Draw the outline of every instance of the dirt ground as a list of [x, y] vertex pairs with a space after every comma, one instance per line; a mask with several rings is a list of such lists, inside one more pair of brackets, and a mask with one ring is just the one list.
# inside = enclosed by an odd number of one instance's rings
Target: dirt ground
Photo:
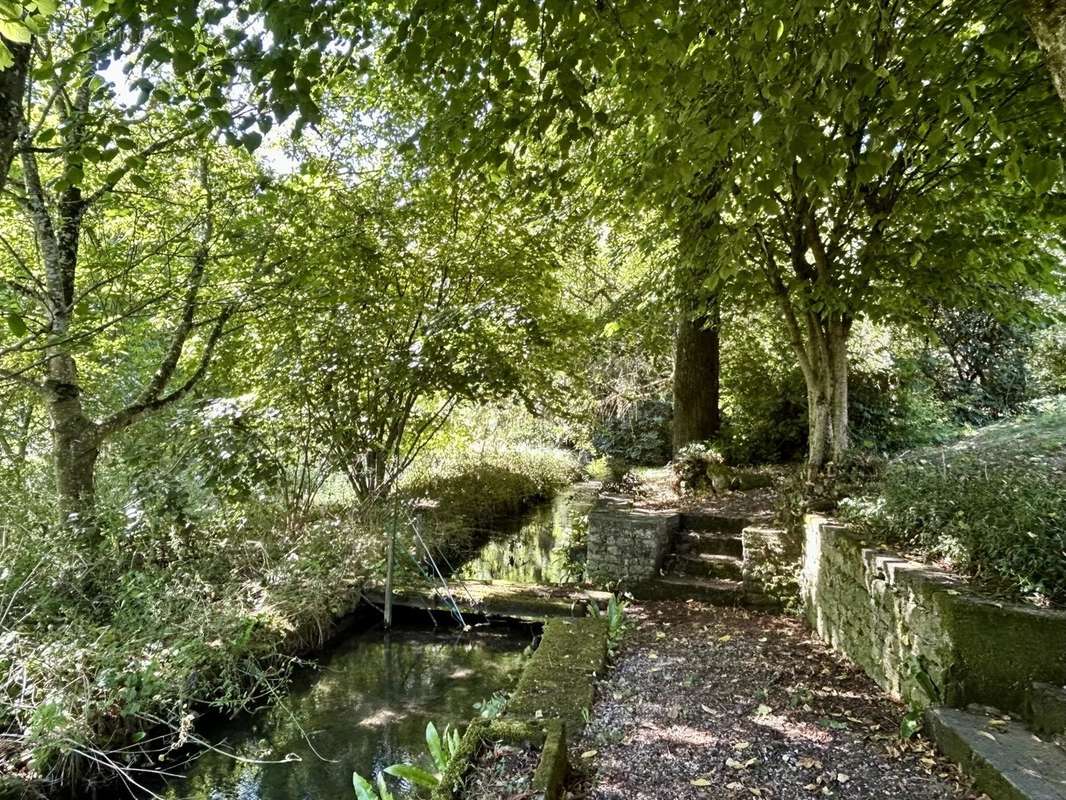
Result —
[[724, 491], [720, 493], [709, 492], [695, 496], [678, 494], [675, 485], [676, 478], [670, 468], [643, 469], [639, 471], [640, 484], [633, 488], [633, 501], [639, 507], [647, 508], [678, 509], [682, 511], [715, 514], [733, 517], [747, 517], [754, 523], [767, 523], [772, 517], [779, 486], [791, 472], [789, 466], [760, 469], [774, 482], [771, 486], [743, 491]]
[[863, 673], [842, 661], [808, 633], [798, 619], [674, 600], [629, 607], [630, 628], [599, 694], [584, 736], [571, 744], [571, 763], [576, 765], [566, 795], [573, 800], [729, 800], [752, 797], [779, 800], [825, 797], [859, 800], [976, 798], [956, 768], [935, 754], [931, 744], [921, 737], [902, 742], [897, 732], [905, 709], [885, 696]]

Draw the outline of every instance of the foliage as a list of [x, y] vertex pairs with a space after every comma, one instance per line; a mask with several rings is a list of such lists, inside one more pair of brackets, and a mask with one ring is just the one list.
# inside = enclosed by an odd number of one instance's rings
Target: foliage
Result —
[[853, 372], [849, 388], [849, 407], [855, 447], [861, 451], [878, 455], [891, 454], [906, 449], [944, 441], [956, 432], [957, 426], [947, 406], [923, 373], [919, 361], [905, 351], [898, 354], [889, 354], [889, 364], [864, 364]]
[[371, 783], [357, 773], [353, 773], [353, 783], [357, 800], [395, 800], [395, 796], [389, 790], [385, 780], [383, 772], [378, 774], [376, 780], [376, 785]]
[[357, 773], [353, 773], [353, 781], [358, 800], [392, 800], [393, 796], [389, 791], [383, 776], [387, 774], [408, 782], [417, 787], [432, 789], [438, 785], [453, 759], [460, 750], [461, 735], [458, 730], [446, 726], [443, 734], [439, 733], [433, 722], [428, 722], [426, 732], [427, 749], [435, 770], [430, 772], [415, 765], [406, 763], [390, 765], [378, 774], [376, 787]]
[[643, 400], [630, 403], [612, 413], [600, 413], [594, 422], [591, 434], [592, 445], [597, 453], [619, 458], [632, 465], [661, 465], [670, 459], [670, 434], [671, 406], [663, 400]]
[[609, 655], [614, 655], [626, 632], [628, 625], [626, 610], [629, 603], [625, 600], [619, 599], [618, 595], [611, 593], [606, 608], [600, 612], [607, 622], [607, 647]]
[[801, 374], [795, 366], [786, 341], [776, 330], [776, 322], [770, 312], [735, 302], [724, 304], [723, 312], [721, 398], [724, 419], [718, 443], [729, 464], [756, 464], [798, 461], [806, 449], [806, 395]]
[[728, 488], [729, 480], [729, 471], [724, 457], [713, 443], [695, 442], [684, 447], [676, 454], [672, 463], [672, 468], [676, 477], [676, 485], [681, 493], [699, 493], [709, 489], [717, 493]]
[[500, 716], [503, 712], [506, 706], [509, 696], [507, 692], [501, 690], [493, 693], [491, 696], [482, 701], [475, 703], [474, 707], [478, 712], [479, 717], [483, 719], [494, 719]]
[[1036, 322], [1019, 314], [1007, 322], [982, 309], [941, 309], [936, 309], [931, 324], [941, 345], [940, 352], [932, 351], [927, 354], [924, 364], [926, 375], [932, 379], [943, 402], [949, 403], [959, 421], [969, 424], [984, 424], [1011, 413], [1023, 403], [1033, 398], [1036, 387], [1031, 368]]
[[[305, 313], [263, 319], [250, 333], [257, 343], [249, 355], [259, 375], [284, 374], [290, 379], [275, 386], [279, 404], [302, 411], [360, 498], [384, 496], [460, 403], [500, 402], [513, 397], [531, 406], [550, 404], [557, 375], [569, 350], [555, 345], [575, 333], [576, 318], [561, 307], [556, 273], [560, 268], [559, 241], [552, 222], [451, 178], [440, 169], [412, 175], [402, 164], [385, 161], [376, 179], [365, 179], [354, 189], [324, 163], [308, 157], [304, 176], [292, 182], [290, 208], [299, 209], [300, 223], [312, 236], [294, 243], [303, 252], [288, 295]], [[318, 225], [331, 230], [329, 238], [313, 234]]]
[[[0, 622], [0, 685], [8, 702], [0, 705], [0, 728], [20, 732], [21, 766], [46, 781], [82, 776], [94, 758], [112, 762], [116, 771], [168, 758], [175, 748], [197, 740], [192, 726], [203, 709], [242, 710], [271, 697], [283, 686], [299, 648], [316, 644], [337, 616], [348, 609], [355, 588], [364, 580], [379, 536], [350, 517], [326, 517], [289, 530], [264, 530], [238, 511], [148, 537], [138, 531], [141, 521], [135, 517], [122, 535], [122, 558], [90, 553], [62, 532], [49, 528], [50, 514], [43, 521], [5, 519], [0, 593], [6, 612]], [[264, 518], [284, 519], [284, 514], [263, 509]]]
[[852, 504], [851, 515], [873, 533], [894, 544], [916, 549], [930, 558], [942, 559], [955, 569], [1010, 592], [1042, 602], [1066, 603], [1066, 486], [1062, 479], [1066, 457], [1066, 402], [1061, 398], [1041, 404], [1037, 410], [1020, 418], [985, 428], [943, 448], [919, 450], [892, 461], [874, 495]]
[[466, 520], [472, 523], [481, 523], [519, 512], [534, 500], [549, 498], [579, 475], [579, 469], [573, 454], [554, 448], [498, 445], [494, 447], [475, 448], [457, 453], [436, 454], [415, 465], [402, 482], [399, 491], [407, 497], [432, 501], [440, 515], [452, 520]]
[[[1019, 285], [1052, 286], [1056, 261], [1049, 247], [1064, 209], [1055, 188], [1062, 176], [1061, 145], [1062, 109], [1022, 20], [989, 1], [947, 6], [929, 0], [870, 6], [814, 2], [728, 5], [626, 2], [601, 8], [570, 6], [543, 8], [526, 0], [505, 2], [491, 18], [424, 0], [393, 30], [389, 53], [403, 78], [428, 98], [428, 120], [416, 139], [428, 151], [451, 149], [463, 165], [485, 162], [529, 169], [557, 192], [577, 181], [571, 151], [586, 144], [597, 180], [638, 203], [664, 209], [692, 235], [693, 254], [711, 254], [709, 289], [774, 304], [811, 399], [809, 457], [815, 469], [847, 450], [847, 346], [854, 323], [865, 317], [914, 320], [934, 297], [960, 307], [1014, 294]], [[451, 58], [445, 40], [477, 59]]]

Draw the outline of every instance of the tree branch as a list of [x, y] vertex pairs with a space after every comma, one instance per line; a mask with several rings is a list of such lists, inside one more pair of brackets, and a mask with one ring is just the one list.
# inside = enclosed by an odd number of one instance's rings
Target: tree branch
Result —
[[231, 305], [224, 308], [214, 324], [198, 366], [194, 373], [180, 386], [172, 392], [145, 402], [136, 402], [101, 422], [98, 428], [101, 439], [105, 439], [127, 428], [144, 417], [157, 412], [176, 403], [190, 393], [205, 375], [213, 359], [215, 350], [225, 331], [225, 326], [237, 309]]

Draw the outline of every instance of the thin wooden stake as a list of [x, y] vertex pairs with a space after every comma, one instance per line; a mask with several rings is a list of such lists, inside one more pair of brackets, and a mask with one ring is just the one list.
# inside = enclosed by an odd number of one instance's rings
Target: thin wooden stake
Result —
[[394, 555], [397, 524], [397, 509], [394, 503], [389, 530], [387, 549], [387, 562], [385, 588], [384, 623], [386, 629], [391, 629], [393, 616], [392, 609], [392, 590]]

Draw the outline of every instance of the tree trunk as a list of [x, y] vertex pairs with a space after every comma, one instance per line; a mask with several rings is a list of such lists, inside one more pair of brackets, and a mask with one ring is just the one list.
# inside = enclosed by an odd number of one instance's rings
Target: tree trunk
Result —
[[23, 103], [27, 81], [27, 73], [32, 46], [7, 40], [4, 42], [11, 53], [13, 61], [12, 65], [0, 72], [0, 190], [4, 187], [15, 152], [16, 141], [23, 117]]
[[708, 312], [693, 316], [694, 310], [689, 302], [683, 304], [676, 335], [673, 383], [673, 449], [675, 453], [689, 443], [711, 439], [720, 432], [719, 390], [720, 362], [720, 311], [717, 298]]
[[1061, 0], [1026, 0], [1026, 15], [1038, 43], [1045, 52], [1048, 66], [1053, 82], [1062, 101], [1066, 106], [1066, 4]]
[[839, 463], [846, 455], [849, 445], [848, 394], [848, 363], [847, 346], [849, 323], [841, 320], [826, 321], [810, 319], [809, 329], [811, 337], [807, 342], [793, 341], [803, 368], [808, 400], [808, 470], [811, 477], [815, 477], [831, 462]]
[[50, 381], [48, 385], [49, 405], [53, 431], [53, 456], [57, 490], [57, 507], [60, 524], [83, 535], [90, 545], [95, 545], [99, 532], [95, 512], [95, 468], [99, 453], [100, 441], [98, 426], [85, 415], [81, 404], [80, 391], [75, 384]]
[[831, 398], [832, 460], [838, 464], [842, 461], [849, 447], [848, 386], [847, 330], [844, 323], [835, 321], [830, 325], [828, 338], [829, 348], [829, 363]]

